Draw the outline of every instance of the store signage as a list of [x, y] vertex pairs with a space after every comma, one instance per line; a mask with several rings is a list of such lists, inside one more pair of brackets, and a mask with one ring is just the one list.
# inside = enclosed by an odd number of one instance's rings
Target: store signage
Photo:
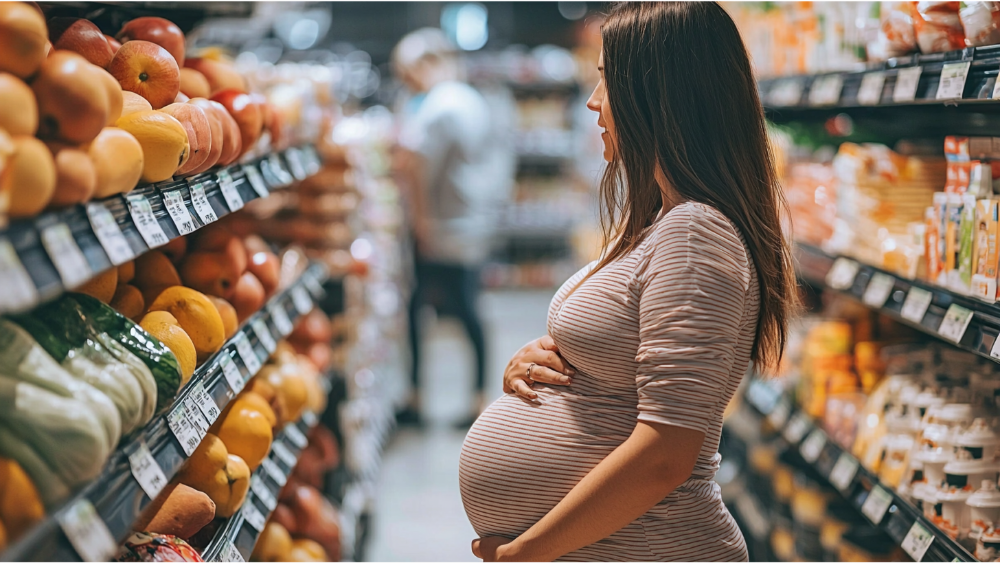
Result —
[[920, 78], [922, 73], [922, 67], [918, 66], [900, 69], [898, 73], [893, 93], [893, 101], [896, 103], [911, 102], [915, 100]]
[[244, 202], [236, 187], [233, 179], [227, 170], [220, 170], [217, 174], [218, 184], [230, 211], [234, 212], [243, 208]]
[[[91, 268], [79, 246], [75, 240], [68, 225], [59, 221], [40, 230], [40, 236], [42, 244], [57, 270], [64, 286], [69, 289], [75, 288], [92, 278]], [[7, 280], [6, 275], [3, 279]]]
[[3, 310], [16, 310], [28, 307], [37, 301], [37, 290], [30, 276], [20, 260], [12, 243], [6, 238], [0, 238], [0, 279], [4, 279], [4, 288], [0, 295], [0, 304]]
[[202, 223], [206, 225], [214, 222], [218, 220], [218, 216], [212, 207], [207, 197], [203, 183], [199, 183], [189, 184], [189, 190], [191, 197], [193, 206]]
[[277, 344], [262, 318], [258, 317], [251, 322], [251, 327], [257, 336], [258, 340], [263, 346], [267, 352], [268, 356], [273, 353], [276, 349]]
[[813, 83], [809, 95], [809, 103], [813, 106], [819, 106], [836, 105], [839, 101], [843, 85], [843, 77], [840, 73], [827, 75], [817, 78]]
[[220, 409], [211, 396], [206, 390], [203, 381], [199, 381], [193, 385], [190, 393], [190, 397], [194, 402], [207, 421], [210, 426], [217, 420], [220, 414]]
[[138, 231], [149, 248], [155, 248], [167, 244], [169, 239], [162, 229], [154, 214], [150, 203], [144, 194], [134, 193], [126, 195], [126, 199], [130, 213]]
[[920, 562], [935, 539], [933, 535], [918, 519], [911, 527], [901, 544], [904, 551], [916, 562]]
[[792, 444], [797, 444], [802, 440], [809, 428], [809, 422], [805, 415], [800, 412], [796, 412], [788, 423], [784, 428], [783, 435], [788, 442]]
[[885, 304], [895, 285], [895, 278], [887, 274], [880, 272], [876, 272], [871, 278], [863, 296], [863, 302], [870, 307], [879, 308]]
[[847, 490], [856, 475], [859, 468], [859, 463], [856, 458], [847, 452], [842, 452], [830, 473], [829, 480], [837, 489], [843, 492]]
[[827, 438], [824, 431], [818, 428], [813, 430], [800, 447], [800, 453], [805, 461], [809, 463], [814, 463], [819, 457], [827, 442]]
[[246, 334], [240, 331], [234, 339], [237, 351], [248, 371], [251, 377], [257, 373], [261, 367], [260, 359], [254, 350]]
[[960, 342], [966, 331], [973, 317], [973, 312], [966, 308], [956, 304], [952, 304], [948, 309], [943, 320], [938, 330], [939, 335], [946, 339], [956, 343]]
[[219, 364], [222, 370], [224, 377], [232, 390], [234, 394], [238, 394], [245, 386], [245, 381], [237, 365], [232, 360], [227, 350], [223, 350], [219, 360]]
[[260, 197], [263, 198], [270, 196], [270, 192], [260, 173], [254, 165], [243, 165], [244, 174], [251, 186]]
[[181, 236], [189, 234], [195, 231], [195, 227], [194, 222], [184, 202], [182, 194], [179, 190], [169, 190], [161, 192], [165, 207]]
[[911, 287], [902, 307], [900, 314], [906, 320], [919, 324], [922, 320], [932, 301], [933, 295], [931, 292], [918, 287]]
[[133, 259], [134, 253], [111, 212], [101, 203], [93, 202], [88, 204], [86, 208], [92, 229], [113, 265], [118, 266]]
[[273, 511], [277, 505], [277, 501], [273, 494], [264, 481], [260, 473], [256, 473], [251, 477], [250, 487], [254, 494], [259, 498], [269, 511]]
[[957, 62], [944, 64], [941, 73], [941, 77], [935, 99], [941, 100], [950, 99], [962, 99], [971, 62], [967, 61], [965, 62]]
[[862, 506], [862, 513], [867, 517], [876, 525], [880, 524], [893, 501], [893, 495], [879, 485], [875, 485], [870, 492]]
[[93, 505], [88, 499], [81, 499], [57, 516], [58, 521], [65, 534], [82, 560], [88, 562], [100, 562], [112, 560], [117, 550], [117, 544], [104, 521], [100, 517]]
[[167, 483], [167, 479], [161, 468], [154, 458], [145, 441], [141, 440], [135, 451], [128, 455], [131, 471], [134, 477], [148, 497], [155, 500]]
[[864, 75], [857, 96], [857, 100], [860, 105], [873, 106], [880, 103], [885, 81], [885, 72], [869, 72]]
[[826, 283], [830, 288], [838, 290], [846, 290], [852, 287], [855, 279], [860, 267], [858, 263], [853, 260], [843, 257], [838, 257], [831, 268], [828, 272], [826, 278]]

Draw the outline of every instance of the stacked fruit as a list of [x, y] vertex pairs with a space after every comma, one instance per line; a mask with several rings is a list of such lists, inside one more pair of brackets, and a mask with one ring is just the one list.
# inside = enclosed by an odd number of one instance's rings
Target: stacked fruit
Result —
[[266, 128], [280, 129], [277, 114], [263, 97], [248, 93], [245, 81], [220, 54], [209, 58], [186, 58], [183, 32], [168, 19], [144, 16], [127, 22], [114, 38], [106, 35], [92, 22], [79, 18], [52, 18], [47, 24], [38, 6], [20, 2], [1, 2], [0, 7], [0, 216], [31, 217], [48, 207], [57, 208], [129, 191], [140, 181], [151, 183], [204, 172], [217, 165], [229, 165], [254, 148]]

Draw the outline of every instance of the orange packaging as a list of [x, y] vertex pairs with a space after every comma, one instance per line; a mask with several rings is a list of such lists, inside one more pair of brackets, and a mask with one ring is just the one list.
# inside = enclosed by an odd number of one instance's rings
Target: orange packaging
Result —
[[947, 161], [969, 161], [969, 148], [970, 138], [962, 136], [947, 136], [945, 139], [944, 150]]
[[941, 259], [941, 245], [942, 241], [940, 232], [941, 222], [939, 215], [939, 207], [934, 206], [926, 208], [925, 217], [925, 252], [926, 266], [925, 279], [930, 282], [937, 283], [943, 271], [943, 265]]
[[975, 218], [974, 270], [971, 287], [972, 296], [991, 302], [996, 300], [997, 292], [997, 281], [998, 251], [997, 246], [998, 222], [998, 200], [990, 198], [977, 201]]

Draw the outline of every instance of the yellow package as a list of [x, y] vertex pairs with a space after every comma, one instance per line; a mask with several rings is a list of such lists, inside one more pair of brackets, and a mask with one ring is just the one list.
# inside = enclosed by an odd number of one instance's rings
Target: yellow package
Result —
[[997, 296], [997, 268], [998, 262], [997, 245], [998, 223], [998, 199], [981, 199], [976, 203], [975, 232], [974, 274], [972, 278], [972, 296], [991, 302], [995, 301]]

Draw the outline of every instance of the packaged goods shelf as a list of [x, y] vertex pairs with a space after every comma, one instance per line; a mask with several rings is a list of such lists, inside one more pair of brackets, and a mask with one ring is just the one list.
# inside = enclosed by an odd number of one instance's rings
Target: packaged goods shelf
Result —
[[315, 173], [319, 168], [319, 156], [310, 144], [188, 178], [139, 187], [131, 192], [44, 214], [36, 218], [14, 220], [0, 231], [0, 278], [5, 281], [5, 291], [0, 294], [0, 313], [25, 311], [74, 287], [78, 287], [111, 267], [140, 256], [150, 249], [192, 232], [242, 207], [245, 202], [268, 196], [270, 192]]
[[296, 320], [311, 311], [326, 296], [322, 285], [328, 278], [327, 267], [313, 262], [296, 281], [270, 299], [263, 309], [250, 317], [215, 355], [198, 368], [171, 405], [134, 436], [124, 441], [109, 460], [100, 476], [76, 494], [25, 537], [0, 555], [5, 561], [78, 561], [86, 559], [64, 531], [68, 515], [78, 514], [81, 506], [91, 506], [98, 522], [90, 525], [107, 530], [116, 545], [132, 534], [132, 527], [143, 508], [152, 500], [141, 485], [133, 467], [146, 451], [151, 454], [152, 462], [159, 466], [165, 479], [159, 486], [165, 485], [178, 471], [206, 434], [207, 430], [225, 407], [260, 369], [274, 350], [276, 343], [290, 333]]
[[756, 378], [748, 385], [744, 400], [776, 429], [790, 446], [797, 449], [803, 460], [814, 468], [818, 474], [845, 497], [854, 509], [859, 511], [875, 526], [883, 531], [916, 561], [978, 561], [973, 555], [924, 516], [922, 512], [880, 481], [876, 475], [861, 465], [853, 455], [832, 440], [825, 431], [807, 415], [794, 407], [793, 401], [774, 384]]

